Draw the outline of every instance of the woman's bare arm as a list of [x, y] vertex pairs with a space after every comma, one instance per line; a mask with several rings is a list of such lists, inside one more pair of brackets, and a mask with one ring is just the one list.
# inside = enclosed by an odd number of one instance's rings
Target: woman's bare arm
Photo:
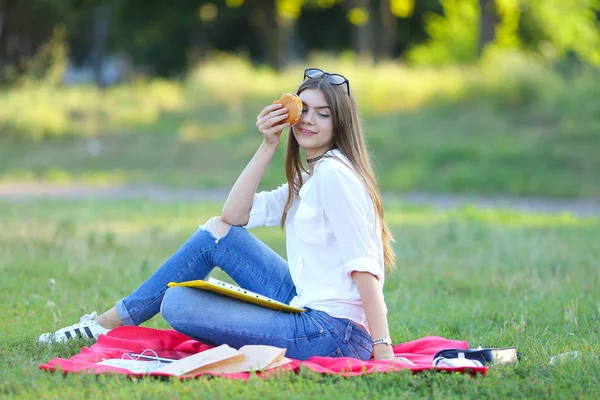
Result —
[[280, 122], [287, 117], [287, 109], [281, 108], [280, 104], [266, 106], [258, 116], [256, 125], [264, 136], [264, 140], [251, 160], [235, 182], [223, 207], [221, 214], [221, 219], [225, 222], [231, 225], [245, 225], [248, 221], [254, 195], [263, 176], [279, 144], [282, 130], [288, 127], [288, 123], [281, 124]]
[[[373, 339], [385, 337], [390, 337], [385, 302], [380, 287], [378, 279], [370, 273], [364, 272], [354, 271], [351, 276], [357, 285], [361, 298], [367, 319], [371, 335]], [[373, 351], [374, 358], [377, 360], [386, 359], [394, 359], [394, 355], [392, 346], [385, 344], [379, 344], [374, 346]]]

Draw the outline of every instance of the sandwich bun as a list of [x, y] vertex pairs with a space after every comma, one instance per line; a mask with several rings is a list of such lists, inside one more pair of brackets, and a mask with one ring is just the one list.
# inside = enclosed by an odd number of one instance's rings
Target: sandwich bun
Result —
[[302, 102], [299, 97], [299, 96], [294, 93], [284, 93], [281, 97], [273, 102], [273, 104], [281, 104], [289, 110], [287, 111], [288, 117], [281, 123], [289, 123], [291, 127], [293, 125], [299, 121], [301, 116], [302, 110]]

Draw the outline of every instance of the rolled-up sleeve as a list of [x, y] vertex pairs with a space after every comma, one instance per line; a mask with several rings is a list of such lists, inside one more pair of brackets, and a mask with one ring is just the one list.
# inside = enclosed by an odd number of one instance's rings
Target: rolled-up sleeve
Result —
[[374, 214], [372, 203], [362, 183], [358, 179], [347, 172], [336, 169], [332, 169], [325, 172], [324, 178], [319, 186], [320, 198], [324, 207], [326, 217], [340, 246], [343, 260], [343, 273], [350, 277], [353, 271], [368, 272], [376, 276], [379, 281], [383, 279], [383, 270], [379, 253], [382, 251], [380, 244], [376, 243], [376, 237], [373, 233], [373, 229], [376, 229], [376, 223], [368, 218], [369, 213]]
[[253, 202], [248, 223], [243, 227], [249, 229], [260, 226], [274, 226], [280, 224], [288, 194], [288, 184], [286, 183], [271, 191], [264, 191], [254, 194]]

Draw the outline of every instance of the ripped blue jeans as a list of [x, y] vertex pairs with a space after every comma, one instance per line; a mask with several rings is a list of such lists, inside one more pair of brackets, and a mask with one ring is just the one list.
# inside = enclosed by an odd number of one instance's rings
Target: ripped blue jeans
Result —
[[333, 317], [323, 311], [308, 309], [302, 313], [288, 313], [269, 309], [210, 292], [186, 287], [166, 287], [169, 282], [205, 279], [216, 265], [221, 268], [241, 287], [288, 304], [297, 293], [290, 275], [287, 262], [274, 251], [242, 227], [232, 226], [224, 236], [220, 237], [206, 223], [207, 228], [202, 227], [147, 280], [128, 296], [116, 303], [117, 313], [125, 325], [139, 325], [160, 312], [165, 320], [176, 330], [197, 340], [214, 345], [226, 344], [237, 349], [247, 344], [264, 344], [287, 349], [286, 356], [304, 361], [311, 356], [350, 357], [366, 360], [371, 357], [372, 347], [370, 335], [348, 319]]

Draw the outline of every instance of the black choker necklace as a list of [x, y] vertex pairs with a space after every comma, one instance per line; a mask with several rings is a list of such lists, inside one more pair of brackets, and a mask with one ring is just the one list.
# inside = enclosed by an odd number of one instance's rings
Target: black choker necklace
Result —
[[327, 152], [325, 153], [324, 153], [319, 156], [312, 158], [308, 158], [306, 159], [307, 163], [311, 163], [319, 160], [323, 157], [324, 157]]

